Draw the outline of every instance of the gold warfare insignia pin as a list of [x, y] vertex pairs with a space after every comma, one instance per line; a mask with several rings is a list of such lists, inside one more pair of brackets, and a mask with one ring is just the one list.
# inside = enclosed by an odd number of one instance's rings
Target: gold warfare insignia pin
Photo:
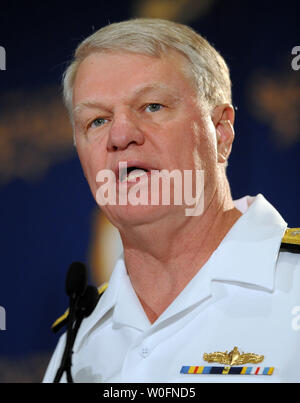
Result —
[[229, 375], [272, 375], [274, 371], [274, 367], [262, 367], [242, 366], [245, 364], [260, 364], [264, 359], [264, 355], [260, 355], [252, 353], [240, 353], [236, 346], [228, 353], [227, 349], [225, 352], [203, 353], [203, 359], [209, 363], [217, 363], [225, 365], [223, 366], [182, 366], [180, 373], [185, 374], [211, 374], [218, 375], [216, 374]]
[[241, 365], [245, 364], [250, 363], [256, 364], [261, 362], [265, 359], [263, 355], [259, 355], [252, 353], [240, 353], [237, 347], [234, 347], [234, 349], [228, 353], [226, 349], [225, 353], [221, 352], [216, 352], [208, 354], [204, 352], [203, 359], [209, 363], [214, 362], [231, 366], [234, 365]]

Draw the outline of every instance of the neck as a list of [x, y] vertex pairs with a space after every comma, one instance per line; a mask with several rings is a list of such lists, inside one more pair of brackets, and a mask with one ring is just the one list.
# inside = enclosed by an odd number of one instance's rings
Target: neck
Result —
[[[207, 203], [204, 213], [197, 217], [185, 217], [184, 221], [174, 220], [170, 223], [166, 220], [141, 226], [121, 233], [124, 249], [125, 264], [133, 286], [151, 323], [155, 321], [192, 279], [208, 260], [232, 226], [242, 214], [234, 206], [230, 193], [229, 186], [226, 181], [226, 190], [222, 187], [220, 192], [216, 190], [212, 197]], [[175, 221], [177, 225], [173, 226]]]

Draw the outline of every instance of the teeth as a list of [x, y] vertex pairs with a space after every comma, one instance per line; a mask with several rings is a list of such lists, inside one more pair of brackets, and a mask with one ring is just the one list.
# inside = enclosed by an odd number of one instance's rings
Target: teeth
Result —
[[121, 180], [122, 182], [129, 181], [135, 181], [135, 179], [144, 175], [148, 172], [142, 169], [133, 169], [135, 170], [131, 171], [127, 176], [126, 173], [123, 173], [123, 175], [121, 175]]

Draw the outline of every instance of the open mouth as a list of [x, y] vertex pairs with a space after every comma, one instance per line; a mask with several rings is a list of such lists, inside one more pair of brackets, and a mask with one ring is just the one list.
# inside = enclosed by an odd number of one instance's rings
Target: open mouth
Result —
[[119, 171], [119, 181], [123, 183], [126, 182], [134, 182], [137, 180], [136, 179], [148, 174], [150, 172], [148, 169], [137, 166], [133, 166], [129, 167], [121, 168]]

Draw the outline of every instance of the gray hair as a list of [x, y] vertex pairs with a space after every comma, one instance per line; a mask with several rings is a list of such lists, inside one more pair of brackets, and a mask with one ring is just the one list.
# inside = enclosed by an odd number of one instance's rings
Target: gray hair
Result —
[[69, 113], [73, 125], [73, 119], [72, 106], [73, 88], [77, 71], [80, 64], [86, 57], [95, 52], [128, 52], [158, 57], [172, 49], [180, 53], [187, 59], [194, 81], [200, 99], [207, 102], [208, 106], [212, 108], [219, 104], [232, 103], [231, 94], [231, 83], [228, 66], [221, 55], [200, 35], [188, 26], [167, 20], [150, 18], [138, 18], [105, 26], [88, 37], [77, 47], [73, 60], [66, 70], [63, 76], [63, 91], [64, 101]]

